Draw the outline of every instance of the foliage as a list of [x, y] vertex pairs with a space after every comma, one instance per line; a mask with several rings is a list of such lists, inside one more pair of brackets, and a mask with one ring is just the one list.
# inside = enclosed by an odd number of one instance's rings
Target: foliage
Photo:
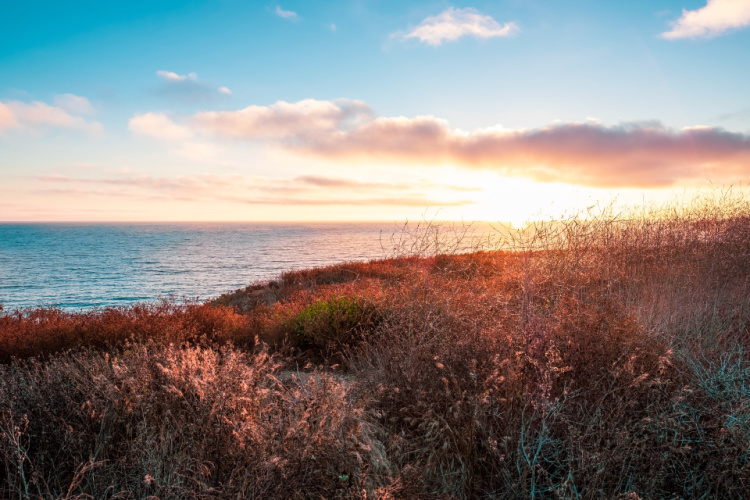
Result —
[[284, 273], [275, 283], [257, 283], [207, 304], [164, 303], [77, 313], [45, 309], [0, 312], [0, 497], [27, 498], [229, 498], [742, 498], [750, 495], [750, 247], [750, 202], [743, 194], [724, 193], [692, 203], [617, 213], [610, 207], [518, 229], [498, 230], [499, 247], [461, 254], [459, 238], [440, 246], [438, 227], [432, 222], [394, 242], [394, 258]]
[[360, 298], [335, 295], [328, 299], [321, 299], [311, 304], [301, 311], [293, 320], [292, 331], [299, 346], [306, 348], [314, 348], [334, 351], [353, 346], [375, 328], [380, 322], [382, 317], [376, 305], [370, 301]]

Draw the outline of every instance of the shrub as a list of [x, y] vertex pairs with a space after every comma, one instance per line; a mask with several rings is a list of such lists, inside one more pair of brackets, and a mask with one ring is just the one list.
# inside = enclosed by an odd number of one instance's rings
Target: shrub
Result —
[[252, 355], [230, 347], [212, 349], [186, 346], [135, 346], [122, 352], [102, 353], [91, 351], [53, 355], [45, 363], [33, 359], [0, 366], [0, 498], [355, 498], [382, 485], [389, 469], [383, 448], [374, 438], [374, 427], [366, 421], [363, 405], [346, 380], [321, 373], [298, 376], [280, 371], [278, 361], [260, 348]]
[[246, 317], [225, 306], [191, 303], [181, 304], [166, 300], [151, 304], [136, 304], [128, 307], [110, 308], [80, 312], [70, 312], [55, 308], [44, 308], [8, 311], [0, 311], [0, 363], [9, 361], [14, 357], [22, 358], [40, 356], [82, 347], [109, 348], [122, 345], [126, 342], [133, 342], [165, 344], [206, 340], [219, 343], [230, 341], [241, 342], [254, 338], [250, 333], [251, 325]]
[[330, 298], [316, 301], [301, 311], [293, 320], [292, 330], [295, 341], [299, 347], [330, 352], [346, 347], [352, 347], [368, 333], [378, 326], [382, 319], [382, 314], [374, 303], [362, 298], [335, 295]]

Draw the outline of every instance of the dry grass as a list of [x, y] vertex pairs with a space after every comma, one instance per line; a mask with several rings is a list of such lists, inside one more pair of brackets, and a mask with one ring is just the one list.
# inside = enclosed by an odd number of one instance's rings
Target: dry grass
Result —
[[750, 271], [750, 203], [743, 193], [726, 192], [689, 203], [616, 214], [610, 207], [517, 230], [499, 229], [495, 249], [459, 254], [461, 234], [441, 246], [440, 228], [432, 222], [395, 240], [391, 259], [285, 273], [276, 282], [252, 285], [208, 304], [161, 304], [74, 314], [51, 309], [0, 313], [0, 454], [3, 458], [1, 496], [23, 498], [647, 498], [738, 498], [750, 496]]

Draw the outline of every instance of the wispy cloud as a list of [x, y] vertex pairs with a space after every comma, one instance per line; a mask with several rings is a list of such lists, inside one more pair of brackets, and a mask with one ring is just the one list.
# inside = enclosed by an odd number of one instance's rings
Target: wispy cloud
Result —
[[180, 144], [178, 148], [174, 150], [175, 154], [189, 160], [201, 162], [205, 162], [212, 161], [216, 159], [220, 150], [218, 146], [212, 143], [203, 141], [198, 142], [194, 141], [187, 141]]
[[219, 146], [204, 140], [194, 140], [196, 133], [191, 127], [175, 123], [172, 119], [163, 113], [150, 112], [136, 115], [130, 119], [128, 126], [130, 131], [137, 135], [146, 136], [169, 143], [173, 154], [192, 161], [203, 162], [215, 160], [220, 150]]
[[137, 134], [170, 141], [177, 141], [190, 139], [194, 134], [188, 127], [177, 124], [163, 113], [148, 112], [150, 113], [136, 114], [129, 122], [129, 130]]
[[363, 182], [351, 179], [329, 178], [322, 176], [302, 176], [291, 179], [273, 179], [249, 177], [238, 175], [216, 175], [210, 174], [187, 176], [164, 177], [147, 175], [137, 175], [109, 177], [74, 177], [58, 174], [37, 176], [42, 185], [38, 192], [57, 195], [128, 197], [138, 199], [190, 201], [221, 201], [257, 205], [351, 205], [362, 206], [371, 205], [428, 206], [457, 206], [476, 203], [472, 200], [451, 198], [441, 199], [430, 196], [420, 189], [424, 186]]
[[10, 106], [0, 101], [0, 132], [6, 129], [15, 128], [19, 127], [20, 125], [16, 116]]
[[158, 70], [156, 73], [158, 77], [171, 82], [183, 82], [189, 80], [197, 80], [197, 73], [190, 73], [186, 75], [181, 75], [174, 72], [166, 71], [162, 70]]
[[470, 36], [483, 39], [501, 37], [511, 37], [521, 30], [515, 22], [499, 23], [489, 15], [485, 15], [472, 8], [458, 9], [451, 7], [437, 15], [425, 18], [419, 25], [405, 33], [401, 32], [392, 35], [403, 40], [416, 39], [423, 43], [433, 46], [438, 46], [446, 42], [454, 41], [466, 36]]
[[345, 206], [377, 206], [387, 205], [402, 206], [435, 207], [462, 206], [477, 203], [472, 200], [444, 200], [421, 196], [410, 196], [408, 197], [370, 197], [322, 198], [318, 199], [306, 198], [294, 198], [272, 197], [237, 199], [234, 201], [241, 201], [247, 204], [258, 205], [291, 205], [328, 206], [332, 205]]
[[331, 188], [381, 190], [390, 192], [419, 189], [439, 189], [447, 191], [468, 192], [477, 192], [483, 190], [478, 187], [473, 187], [457, 186], [433, 182], [424, 179], [407, 183], [400, 183], [363, 181], [350, 179], [317, 175], [302, 175], [294, 178], [292, 181], [295, 185], [312, 186], [328, 189]]
[[193, 72], [184, 75], [169, 71], [160, 70], [155, 73], [162, 81], [161, 86], [157, 87], [155, 91], [159, 96], [191, 102], [198, 101], [212, 101], [222, 97], [232, 96], [231, 90], [225, 86], [218, 86], [200, 82], [197, 74]]
[[708, 38], [717, 36], [734, 29], [750, 26], [750, 0], [708, 0], [707, 5], [697, 10], [682, 10], [682, 16], [676, 21], [672, 22], [672, 30], [662, 33], [662, 37], [669, 40], [704, 37]]
[[496, 171], [507, 175], [524, 176], [540, 181], [555, 181], [599, 187], [666, 186], [692, 180], [707, 178], [718, 181], [746, 180], [750, 175], [750, 136], [710, 127], [697, 127], [675, 130], [656, 122], [625, 123], [609, 126], [597, 122], [563, 123], [535, 129], [482, 128], [467, 132], [451, 128], [446, 121], [432, 116], [402, 117], [375, 117], [365, 103], [351, 100], [321, 101], [309, 99], [295, 103], [278, 102], [271, 106], [253, 106], [238, 111], [204, 112], [194, 116], [193, 123], [201, 132], [240, 139], [268, 141], [290, 151], [334, 160], [423, 165], [452, 165]]
[[739, 120], [745, 120], [750, 119], [750, 108], [745, 108], [734, 112], [721, 114], [716, 119], [720, 121]]
[[299, 20], [299, 17], [297, 13], [293, 11], [284, 10], [279, 6], [277, 5], [274, 12], [278, 17], [295, 22]]
[[69, 112], [80, 115], [90, 115], [95, 114], [95, 109], [87, 98], [71, 94], [63, 94], [55, 96], [54, 105]]
[[[39, 133], [51, 129], [68, 129], [81, 131], [93, 135], [101, 134], [103, 127], [99, 122], [89, 120], [59, 106], [37, 101], [30, 102], [10, 101], [0, 102], [0, 132], [9, 129], [17, 129]], [[81, 98], [76, 97], [79, 106], [85, 98]]]

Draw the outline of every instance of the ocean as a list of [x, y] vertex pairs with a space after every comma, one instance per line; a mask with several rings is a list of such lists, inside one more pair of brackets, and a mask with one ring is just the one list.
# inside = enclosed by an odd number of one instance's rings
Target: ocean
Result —
[[0, 224], [0, 302], [6, 311], [17, 308], [53, 306], [73, 310], [123, 305], [172, 297], [176, 299], [204, 300], [244, 287], [253, 282], [277, 278], [281, 272], [356, 260], [366, 260], [384, 257], [391, 249], [390, 238], [401, 230], [402, 224], [384, 223], [91, 223]]

